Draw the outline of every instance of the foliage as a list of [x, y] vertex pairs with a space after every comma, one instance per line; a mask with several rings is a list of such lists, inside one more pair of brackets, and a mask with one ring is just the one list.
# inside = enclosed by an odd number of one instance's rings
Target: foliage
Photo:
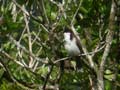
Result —
[[[60, 0], [0, 0], [0, 90], [42, 90], [40, 89], [47, 90], [62, 90], [94, 90], [111, 90], [119, 90], [120, 88], [120, 43], [119, 39], [120, 31], [120, 22], [119, 18], [120, 9], [119, 0]], [[80, 37], [81, 46], [83, 50], [81, 54], [82, 59], [82, 66], [83, 72], [78, 72], [69, 68], [63, 67], [63, 61], [68, 61], [71, 59], [67, 55], [67, 53], [64, 48], [63, 32], [65, 26], [73, 27], [78, 33]], [[104, 84], [104, 89], [99, 89], [99, 83], [101, 77]], [[117, 4], [115, 9], [115, 13], [111, 13], [112, 6], [114, 3], [116, 1]], [[71, 60], [73, 67], [75, 64], [74, 60]], [[100, 73], [104, 74], [99, 78]], [[91, 63], [94, 63], [94, 69]], [[60, 1], [64, 1], [64, 3], [60, 3]], [[102, 69], [101, 70], [102, 61], [103, 63]], [[112, 20], [110, 17], [113, 15]], [[89, 61], [91, 57], [92, 61]], [[115, 17], [117, 18], [115, 22]], [[111, 25], [111, 21], [113, 22]]]

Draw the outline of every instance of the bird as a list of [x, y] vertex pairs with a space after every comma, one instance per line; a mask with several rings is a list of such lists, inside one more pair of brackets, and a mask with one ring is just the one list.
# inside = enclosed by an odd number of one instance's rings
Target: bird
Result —
[[[68, 56], [73, 57], [75, 57], [76, 61], [76, 70], [80, 70], [82, 66], [81, 63], [80, 59], [81, 59], [79, 55], [80, 55], [81, 51], [80, 49], [80, 45], [78, 43], [79, 37], [76, 33], [77, 37], [75, 35], [71, 29], [72, 28], [66, 27], [64, 29], [64, 46], [68, 54]], [[78, 38], [78, 39], [77, 40], [77, 38]]]

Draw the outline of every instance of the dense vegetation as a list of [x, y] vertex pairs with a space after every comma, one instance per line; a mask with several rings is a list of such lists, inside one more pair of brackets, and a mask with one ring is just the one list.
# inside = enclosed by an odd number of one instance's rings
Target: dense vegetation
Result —
[[[0, 0], [0, 90], [120, 90], [120, 0]], [[63, 31], [66, 26], [70, 27], [72, 31], [76, 30], [78, 33], [80, 38], [79, 42], [81, 46], [81, 52], [80, 56], [82, 59], [82, 66], [83, 72], [79, 72], [69, 68], [75, 66], [75, 61], [68, 56], [66, 51], [64, 48]], [[71, 59], [71, 63], [70, 67], [66, 68], [64, 63], [70, 61]]]

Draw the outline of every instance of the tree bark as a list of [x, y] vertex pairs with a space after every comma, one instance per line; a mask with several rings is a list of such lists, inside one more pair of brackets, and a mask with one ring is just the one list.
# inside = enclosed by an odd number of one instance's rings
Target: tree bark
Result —
[[111, 7], [110, 15], [109, 19], [108, 32], [107, 36], [106, 37], [106, 46], [104, 50], [100, 65], [97, 75], [97, 84], [98, 90], [104, 90], [105, 89], [104, 85], [105, 87], [104, 82], [104, 78], [103, 80], [104, 74], [105, 66], [108, 54], [109, 54], [112, 42], [113, 38], [114, 30], [113, 32], [114, 28], [115, 18], [116, 6], [114, 0], [112, 0]]

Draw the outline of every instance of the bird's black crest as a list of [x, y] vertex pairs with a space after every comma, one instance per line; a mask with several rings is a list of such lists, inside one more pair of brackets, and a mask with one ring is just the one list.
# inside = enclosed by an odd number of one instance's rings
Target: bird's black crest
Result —
[[64, 27], [64, 33], [70, 33], [70, 40], [74, 39], [73, 38], [73, 33], [70, 27], [66, 26], [68, 27]]
[[70, 27], [66, 26], [65, 28], [64, 26], [64, 32], [68, 32], [72, 33], [72, 31]]

